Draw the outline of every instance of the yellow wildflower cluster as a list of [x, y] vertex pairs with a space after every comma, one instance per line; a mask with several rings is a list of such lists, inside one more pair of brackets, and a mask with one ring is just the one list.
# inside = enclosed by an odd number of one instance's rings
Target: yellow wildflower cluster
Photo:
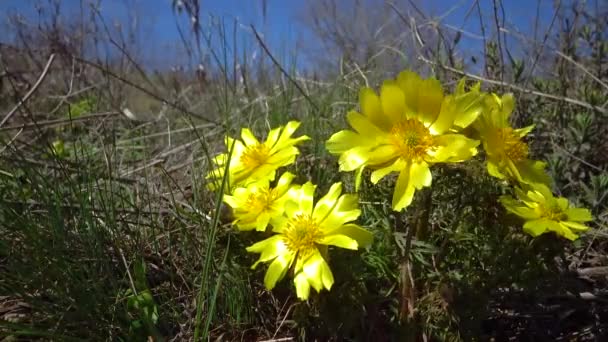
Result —
[[[401, 211], [412, 203], [416, 191], [432, 185], [431, 167], [436, 164], [462, 162], [477, 156], [479, 144], [484, 148], [488, 174], [512, 185], [516, 197], [502, 196], [500, 201], [508, 211], [526, 219], [523, 229], [534, 237], [550, 231], [573, 241], [578, 237], [575, 233], [589, 229], [582, 223], [593, 219], [587, 209], [572, 207], [566, 198], [552, 196], [550, 189], [551, 179], [544, 171], [545, 163], [530, 158], [528, 145], [523, 139], [534, 127], [512, 128], [508, 120], [514, 109], [514, 97], [508, 94], [502, 96], [481, 92], [479, 83], [467, 89], [462, 79], [452, 94], [446, 94], [440, 82], [433, 78], [424, 79], [412, 71], [402, 71], [396, 79], [384, 81], [378, 93], [367, 87], [359, 91], [359, 111], [349, 111], [346, 118], [351, 128], [334, 133], [325, 144], [329, 152], [339, 156], [340, 171], [355, 171], [355, 189], [359, 188], [364, 171], [370, 169], [370, 180], [374, 184], [393, 173], [397, 174], [392, 200], [392, 210]], [[242, 128], [241, 139], [225, 138], [226, 152], [213, 158], [215, 166], [207, 175], [210, 190], [224, 189], [223, 201], [232, 208], [234, 226], [242, 231], [253, 230], [274, 234], [248, 247], [247, 251], [261, 254], [256, 264], [270, 263], [263, 282], [269, 290], [288, 273], [292, 274], [298, 298], [308, 299], [311, 287], [318, 291], [332, 288], [334, 278], [328, 264], [328, 245], [354, 250], [371, 245], [372, 234], [354, 222], [360, 215], [357, 195], [342, 193], [342, 183], [333, 184], [326, 195], [314, 203], [315, 184], [294, 184], [295, 175], [286, 171], [275, 181], [277, 170], [294, 163], [299, 151], [296, 145], [310, 138], [306, 136], [292, 137], [301, 123], [292, 121], [283, 126], [270, 130], [265, 141], [261, 143], [248, 128]]]
[[494, 177], [505, 180], [514, 186], [514, 190], [517, 200], [510, 196], [502, 196], [500, 200], [503, 205], [508, 211], [521, 217], [526, 221], [523, 227], [526, 232], [534, 237], [547, 232], [553, 232], [570, 240], [574, 240], [579, 237], [573, 231], [582, 232], [590, 228], [580, 223], [592, 220], [590, 211], [582, 208], [573, 208], [566, 198], [561, 197], [555, 198], [549, 188], [552, 182], [551, 178], [545, 171], [545, 162], [529, 159], [529, 145], [522, 139], [533, 129], [533, 125], [518, 129], [511, 127], [509, 118], [515, 106], [515, 100], [511, 94], [507, 94], [500, 97], [495, 94], [485, 96], [485, 104], [486, 108], [474, 125], [482, 141], [486, 153], [488, 173]]
[[314, 204], [315, 185], [309, 182], [302, 185], [293, 184], [294, 175], [286, 171], [280, 176], [275, 185], [271, 186], [279, 168], [293, 164], [299, 152], [295, 145], [309, 138], [305, 136], [295, 138], [291, 137], [300, 124], [292, 120], [284, 127], [272, 129], [264, 143], [260, 143], [249, 129], [242, 129], [241, 141], [227, 137], [225, 142], [228, 152], [214, 158], [216, 166], [207, 176], [210, 189], [219, 189], [227, 169], [227, 187], [222, 200], [232, 208], [234, 219], [233, 224], [240, 230], [271, 231], [274, 235], [247, 248], [249, 252], [260, 253], [260, 257], [253, 267], [262, 262], [270, 263], [264, 282], [269, 290], [290, 270], [293, 275], [297, 296], [305, 301], [309, 296], [311, 286], [318, 291], [332, 288], [334, 278], [327, 262], [328, 245], [354, 250], [371, 244], [373, 234], [354, 223], [360, 214], [357, 195], [342, 193], [342, 183], [335, 183], [326, 195]]
[[[591, 220], [589, 210], [572, 208], [565, 198], [555, 198], [548, 189], [552, 179], [545, 172], [545, 162], [529, 159], [529, 147], [523, 139], [534, 127], [530, 126], [518, 129], [511, 127], [509, 118], [514, 108], [514, 97], [510, 94], [501, 96], [481, 92], [479, 82], [467, 91], [463, 80], [459, 81], [455, 93], [445, 95], [440, 82], [433, 78], [423, 79], [411, 71], [403, 71], [396, 79], [386, 81], [382, 84], [379, 94], [368, 88], [363, 88], [359, 95], [360, 112], [350, 111], [347, 115], [347, 120], [352, 129], [338, 132], [331, 136], [326, 145], [330, 153], [339, 155], [340, 171], [356, 171], [356, 184], [358, 188], [365, 167], [372, 170], [370, 180], [374, 185], [391, 173], [398, 173], [392, 201], [392, 208], [398, 212], [411, 204], [415, 191], [431, 185], [432, 179], [430, 168], [433, 164], [462, 162], [475, 156], [480, 140], [485, 152], [488, 172], [491, 176], [507, 181], [514, 186], [519, 202], [507, 196], [501, 200], [506, 209], [528, 220], [543, 218], [541, 222], [526, 222], [524, 229], [534, 236], [551, 231], [570, 239], [578, 237], [571, 230], [583, 231], [589, 228], [578, 223]], [[521, 204], [535, 209], [539, 216], [519, 215], [524, 211], [513, 208]], [[473, 127], [474, 137], [468, 137], [462, 132], [469, 126]], [[579, 215], [567, 215], [568, 210], [575, 210]], [[521, 196], [527, 191], [529, 196]], [[548, 206], [552, 209], [539, 209]]]

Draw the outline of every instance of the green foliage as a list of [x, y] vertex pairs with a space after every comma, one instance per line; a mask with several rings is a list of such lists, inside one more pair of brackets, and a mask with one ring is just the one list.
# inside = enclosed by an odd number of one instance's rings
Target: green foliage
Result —
[[98, 100], [93, 96], [89, 96], [70, 104], [68, 104], [67, 109], [64, 115], [65, 117], [74, 119], [79, 117], [84, 114], [88, 114], [94, 111], [98, 104]]
[[149, 336], [153, 336], [158, 339], [160, 336], [156, 328], [159, 318], [158, 307], [147, 284], [146, 275], [146, 269], [145, 262], [142, 260], [134, 263], [133, 279], [132, 288], [126, 289], [119, 297], [125, 298], [128, 315], [131, 320], [129, 334], [129, 340], [138, 340], [145, 339]]

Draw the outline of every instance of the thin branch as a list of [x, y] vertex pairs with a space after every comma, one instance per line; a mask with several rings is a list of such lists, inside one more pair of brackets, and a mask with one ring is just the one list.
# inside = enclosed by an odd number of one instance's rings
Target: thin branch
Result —
[[4, 118], [0, 123], [0, 127], [4, 125], [14, 114], [36, 91], [43, 81], [48, 73], [51, 65], [55, 58], [56, 54], [51, 54], [41, 74], [36, 82], [33, 86], [23, 98], [17, 104]]
[[262, 39], [253, 25], [250, 26], [253, 32], [260, 45], [275, 65], [289, 80], [292, 84], [293, 83], [298, 90], [307, 100], [315, 109], [317, 111], [321, 111], [317, 105], [308, 95], [301, 87], [287, 72], [275, 58], [271, 53]]
[[608, 89], [608, 84], [604, 82], [589, 71], [584, 66], [577, 62], [569, 56], [564, 54], [560, 51], [556, 51], [556, 54], [573, 64], [600, 84], [607, 89]]
[[503, 48], [501, 40], [501, 26], [505, 26], [504, 25], [500, 25], [499, 20], [497, 6], [497, 0], [493, 0], [493, 9], [495, 25], [496, 25], [497, 41], [499, 52], [501, 72], [500, 79], [501, 77], [501, 82], [504, 82], [504, 71], [505, 73], [504, 67], [505, 65], [504, 60], [504, 56]]
[[103, 113], [96, 113], [82, 116], [74, 118], [56, 119], [38, 122], [36, 123], [27, 123], [19, 125], [8, 126], [6, 127], [0, 128], [0, 132], [38, 127], [40, 128], [45, 127], [50, 127], [63, 125], [78, 121], [83, 121], [100, 118], [104, 118], [114, 116], [122, 113], [116, 112], [105, 112]]
[[542, 97], [558, 100], [566, 102], [599, 112], [603, 114], [608, 114], [608, 110], [604, 108], [579, 100], [566, 97], [541, 92], [521, 87], [507, 82], [489, 79], [487, 78], [472, 74], [441, 64], [435, 63], [421, 56], [418, 58], [427, 63], [436, 65], [448, 71], [473, 79], [496, 85], [508, 87], [513, 90]]
[[138, 85], [111, 71], [107, 68], [97, 63], [75, 56], [73, 56], [76, 60], [84, 64], [91, 66], [116, 79], [132, 87], [161, 102], [166, 104], [171, 107], [177, 110], [189, 115], [217, 125], [218, 126], [223, 127], [220, 123], [215, 120], [193, 112], [187, 109], [181, 105], [175, 102], [166, 99], [143, 87]]

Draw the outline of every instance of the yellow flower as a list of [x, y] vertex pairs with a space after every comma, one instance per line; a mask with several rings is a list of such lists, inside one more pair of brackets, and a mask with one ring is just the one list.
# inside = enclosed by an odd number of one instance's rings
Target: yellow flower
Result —
[[549, 185], [552, 179], [544, 172], [545, 163], [535, 160], [528, 159], [529, 151], [528, 144], [522, 139], [533, 129], [533, 125], [518, 129], [513, 129], [509, 123], [509, 117], [514, 108], [514, 97], [510, 94], [503, 95], [501, 99], [496, 94], [486, 97], [486, 109], [473, 126], [479, 133], [487, 156], [487, 165], [488, 173], [494, 177], [501, 179], [508, 179], [526, 184], [540, 183]]
[[548, 187], [542, 184], [535, 184], [526, 191], [516, 188], [515, 192], [518, 199], [516, 200], [509, 196], [501, 196], [500, 200], [504, 207], [510, 212], [524, 218], [526, 222], [523, 227], [526, 232], [535, 237], [547, 232], [551, 231], [570, 240], [574, 240], [579, 237], [573, 232], [587, 231], [590, 228], [580, 222], [592, 221], [592, 216], [588, 209], [571, 207], [567, 199], [562, 197], [554, 197]]
[[480, 142], [452, 132], [466, 127], [474, 121], [482, 110], [482, 95], [478, 85], [468, 92], [464, 91], [464, 81], [460, 81], [456, 94], [444, 96], [440, 82], [433, 78], [423, 80], [415, 73], [405, 70], [394, 80], [385, 81], [381, 88], [379, 98], [371, 88], [363, 88], [359, 95], [361, 114], [351, 110], [347, 115], [347, 120], [354, 131], [344, 130], [336, 133], [327, 141], [326, 148], [333, 154], [340, 154], [340, 171], [356, 171], [356, 185], [358, 189], [362, 172], [366, 167], [374, 170], [370, 180], [375, 184], [382, 178], [392, 172], [399, 172], [392, 202], [393, 209], [399, 211], [411, 204], [415, 190], [430, 186], [432, 178], [429, 166], [436, 163], [459, 162], [469, 159], [477, 153], [476, 147]]
[[[266, 179], [272, 181], [275, 177], [276, 170], [281, 167], [292, 164], [300, 151], [294, 145], [302, 141], [308, 140], [307, 135], [296, 138], [290, 138], [301, 123], [294, 121], [289, 121], [285, 127], [281, 126], [270, 131], [265, 142], [261, 143], [248, 128], [243, 128], [241, 132], [242, 141], [233, 139], [227, 136], [224, 141], [228, 152], [218, 155], [213, 159], [217, 167], [208, 173], [207, 178], [210, 179], [209, 186], [212, 190], [219, 188], [227, 162], [230, 158], [228, 185], [225, 188], [230, 189], [237, 186], [245, 186], [252, 182]], [[229, 153], [234, 143], [234, 148], [231, 156]]]
[[271, 289], [275, 286], [276, 282], [282, 279], [290, 268], [293, 272], [295, 285], [298, 298], [306, 300], [309, 296], [311, 286], [318, 292], [324, 288], [330, 290], [334, 281], [333, 275], [325, 258], [327, 244], [343, 248], [355, 250], [370, 244], [372, 239], [372, 233], [351, 222], [359, 217], [358, 200], [357, 196], [353, 194], [347, 194], [341, 195], [342, 187], [341, 183], [333, 184], [328, 193], [313, 206], [313, 195], [316, 187], [308, 181], [297, 191], [289, 192], [291, 199], [285, 206], [285, 215], [283, 219], [273, 225], [276, 235], [248, 247], [247, 251], [261, 254], [259, 260], [254, 264], [253, 269], [261, 262], [270, 262], [264, 281], [266, 288]]
[[299, 190], [299, 185], [291, 185], [294, 175], [288, 172], [284, 172], [278, 180], [276, 187], [270, 188], [268, 179], [261, 181], [252, 183], [246, 187], [240, 187], [234, 190], [233, 195], [224, 195], [223, 200], [232, 208], [235, 219], [234, 223], [239, 229], [244, 231], [249, 230], [265, 231], [269, 223], [272, 223], [283, 215], [285, 204], [289, 197], [289, 192]]

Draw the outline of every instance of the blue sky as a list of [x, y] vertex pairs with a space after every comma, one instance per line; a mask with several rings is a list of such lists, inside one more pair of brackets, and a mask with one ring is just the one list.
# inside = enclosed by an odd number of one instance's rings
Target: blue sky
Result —
[[[255, 46], [248, 25], [253, 24], [264, 35], [264, 39], [277, 55], [285, 57], [296, 49], [298, 40], [313, 39], [295, 18], [305, 5], [305, 0], [294, 1], [286, 0], [267, 0], [265, 16], [263, 12], [262, 0], [202, 0], [202, 10], [201, 19], [205, 25], [210, 15], [224, 19], [227, 29], [232, 30], [233, 19], [238, 19], [239, 24], [237, 42], [252, 50]], [[101, 12], [109, 26], [119, 23], [126, 25], [134, 24], [136, 18], [143, 45], [150, 65], [163, 65], [171, 61], [179, 60], [184, 53], [180, 48], [179, 35], [176, 24], [176, 17], [171, 9], [171, 0], [101, 0]], [[476, 11], [465, 21], [466, 14], [473, 4], [474, 0], [439, 0], [435, 1], [417, 1], [425, 12], [434, 17], [442, 16], [442, 23], [463, 29], [477, 35], [481, 34]], [[512, 25], [532, 38], [532, 25], [537, 9], [537, 0], [504, 0], [503, 3], [507, 20]], [[0, 13], [19, 13], [35, 23], [36, 17], [35, 5], [39, 3], [46, 4], [55, 0], [0, 0]], [[553, 0], [540, 0], [541, 27], [547, 27], [553, 14]], [[64, 0], [60, 2], [66, 16], [79, 15], [81, 0]], [[468, 49], [476, 50], [481, 49], [480, 40], [464, 36], [461, 45]], [[486, 20], [490, 21], [493, 13], [492, 0], [479, 0]], [[183, 25], [187, 24], [187, 19], [183, 16], [177, 21]]]

